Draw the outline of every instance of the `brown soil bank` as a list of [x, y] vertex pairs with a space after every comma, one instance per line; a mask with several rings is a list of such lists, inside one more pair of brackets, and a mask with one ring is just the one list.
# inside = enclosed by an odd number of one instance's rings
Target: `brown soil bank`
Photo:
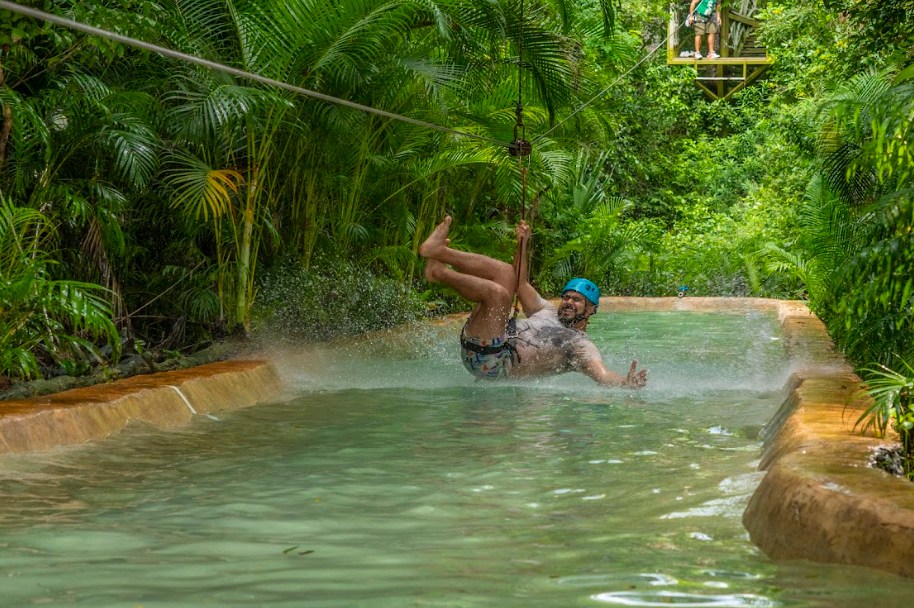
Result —
[[[776, 314], [783, 330], [783, 339], [795, 370], [785, 389], [786, 400], [765, 430], [761, 468], [767, 471], [742, 518], [753, 542], [773, 559], [802, 559], [867, 566], [914, 577], [914, 485], [868, 465], [874, 449], [888, 442], [854, 432], [853, 426], [864, 406], [854, 399], [860, 380], [835, 351], [822, 323], [801, 303], [755, 299], [687, 298], [603, 298], [600, 310], [720, 312], [769, 311]], [[238, 361], [215, 363], [188, 369], [134, 377], [113, 383], [13, 401], [0, 402], [0, 452], [25, 452], [100, 439], [118, 431], [133, 418], [164, 428], [186, 425], [193, 415], [249, 406], [277, 398], [283, 389], [275, 367], [267, 361]]]

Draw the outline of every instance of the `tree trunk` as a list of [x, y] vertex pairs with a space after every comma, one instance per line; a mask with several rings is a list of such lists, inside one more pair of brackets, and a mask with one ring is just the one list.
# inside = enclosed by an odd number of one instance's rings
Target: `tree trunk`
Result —
[[238, 269], [236, 289], [235, 323], [242, 326], [246, 334], [249, 329], [250, 321], [249, 317], [248, 286], [250, 278], [251, 259], [256, 200], [259, 193], [259, 170], [255, 167], [252, 171], [252, 175], [247, 193], [245, 207], [242, 218], [241, 242], [238, 249]]
[[[0, 127], [0, 168], [5, 163], [5, 155], [8, 141], [12, 127], [12, 108], [8, 103], [4, 103], [2, 111], [3, 119], [2, 127]], [[5, 88], [5, 74], [3, 69], [2, 62], [0, 62], [0, 88]]]

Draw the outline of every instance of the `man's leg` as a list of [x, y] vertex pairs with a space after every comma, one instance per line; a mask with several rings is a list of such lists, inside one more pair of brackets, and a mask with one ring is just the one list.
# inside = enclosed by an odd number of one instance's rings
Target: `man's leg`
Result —
[[516, 288], [517, 279], [515, 269], [511, 264], [480, 254], [453, 249], [448, 246], [448, 237], [451, 219], [448, 215], [432, 232], [426, 240], [419, 246], [419, 254], [426, 258], [437, 260], [452, 267], [462, 273], [493, 281], [512, 293]]
[[483, 255], [455, 250], [448, 246], [448, 236], [451, 218], [447, 216], [444, 221], [436, 227], [419, 249], [420, 254], [427, 259], [425, 274], [427, 280], [440, 283], [452, 288], [465, 299], [478, 304], [471, 316], [466, 329], [466, 336], [487, 339], [503, 335], [510, 312], [517, 279], [514, 269], [510, 264]]

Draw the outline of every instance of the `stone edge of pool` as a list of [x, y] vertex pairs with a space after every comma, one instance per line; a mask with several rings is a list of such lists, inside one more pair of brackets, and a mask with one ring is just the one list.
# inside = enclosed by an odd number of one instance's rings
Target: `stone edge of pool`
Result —
[[[779, 560], [799, 559], [864, 566], [914, 577], [914, 489], [910, 483], [867, 465], [873, 450], [890, 442], [854, 431], [854, 425], [864, 406], [857, 397], [860, 380], [835, 349], [823, 325], [802, 302], [746, 298], [660, 298], [602, 297], [600, 311], [775, 312], [794, 371], [784, 389], [785, 401], [764, 431], [761, 467], [766, 472], [742, 516], [752, 541], [771, 558]], [[141, 420], [163, 429], [186, 425], [194, 415], [241, 408], [278, 398], [284, 387], [275, 366], [268, 360], [230, 360], [187, 369], [133, 377], [113, 383], [13, 401], [0, 402], [0, 453], [37, 451], [100, 439], [120, 431], [131, 420]]]
[[687, 298], [611, 298], [601, 302], [601, 310], [695, 311], [699, 312], [768, 310], [777, 313], [793, 372], [784, 389], [785, 401], [762, 432], [763, 447], [760, 469], [766, 472], [742, 516], [753, 543], [774, 560], [804, 559], [817, 562], [846, 564], [874, 568], [914, 578], [914, 487], [910, 482], [868, 465], [875, 449], [893, 442], [858, 432], [854, 425], [868, 403], [860, 397], [860, 379], [835, 349], [823, 323], [801, 302], [757, 299]]
[[266, 360], [228, 360], [180, 370], [136, 376], [110, 383], [74, 389], [54, 394], [0, 402], [0, 453], [17, 453], [45, 450], [58, 446], [73, 445], [104, 438], [120, 431], [132, 420], [139, 420], [163, 429], [179, 427], [189, 423], [194, 415], [241, 408], [277, 398], [282, 393], [282, 385], [274, 366]]

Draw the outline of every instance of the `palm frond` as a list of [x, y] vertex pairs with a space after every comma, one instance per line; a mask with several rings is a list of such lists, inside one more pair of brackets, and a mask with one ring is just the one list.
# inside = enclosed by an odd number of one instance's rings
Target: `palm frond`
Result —
[[141, 117], [129, 114], [116, 114], [111, 117], [111, 125], [99, 132], [99, 136], [111, 153], [114, 168], [118, 177], [137, 189], [147, 188], [158, 168], [158, 161], [160, 154], [160, 147], [157, 135], [148, 123]]
[[172, 192], [172, 206], [183, 210], [195, 218], [201, 217], [208, 221], [211, 214], [214, 219], [234, 213], [234, 201], [244, 177], [237, 170], [213, 168], [196, 156], [186, 153], [177, 153], [165, 168], [162, 179]]

